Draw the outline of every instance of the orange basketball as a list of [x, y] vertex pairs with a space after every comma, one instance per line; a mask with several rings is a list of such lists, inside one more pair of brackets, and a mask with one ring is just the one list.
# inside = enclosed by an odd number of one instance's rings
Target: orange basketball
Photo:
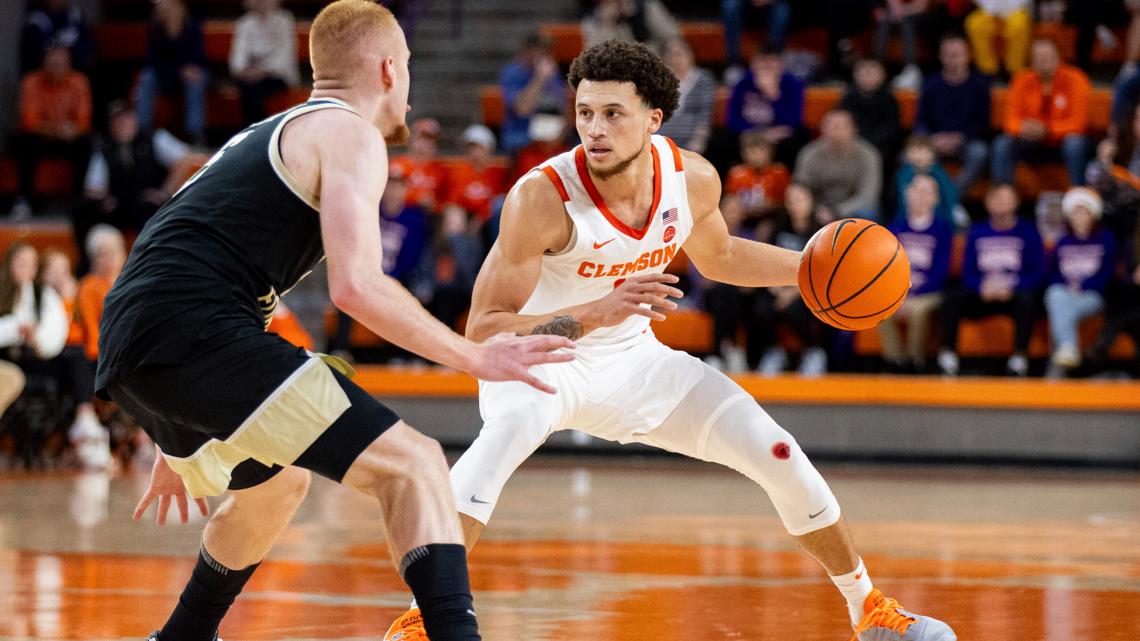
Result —
[[872, 328], [893, 314], [903, 302], [910, 287], [910, 270], [909, 261], [902, 245], [890, 231], [869, 220], [851, 218], [832, 222], [813, 235], [804, 248], [798, 273], [798, 282], [801, 296], [814, 315], [827, 324], [843, 330], [860, 330]]

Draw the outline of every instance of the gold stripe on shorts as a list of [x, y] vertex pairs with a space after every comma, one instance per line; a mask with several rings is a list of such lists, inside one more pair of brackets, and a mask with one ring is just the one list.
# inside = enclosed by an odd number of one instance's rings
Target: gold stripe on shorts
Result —
[[164, 455], [171, 468], [182, 477], [188, 492], [194, 498], [218, 495], [227, 490], [234, 467], [250, 457], [265, 465], [290, 465], [352, 405], [330, 370], [320, 358], [315, 357], [308, 360], [273, 392], [227, 440], [211, 439], [192, 455], [184, 458]]

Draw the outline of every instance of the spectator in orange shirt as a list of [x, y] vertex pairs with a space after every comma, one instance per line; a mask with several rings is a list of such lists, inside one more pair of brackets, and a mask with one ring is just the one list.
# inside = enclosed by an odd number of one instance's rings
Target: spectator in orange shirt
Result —
[[88, 137], [91, 127], [92, 100], [89, 83], [84, 75], [72, 69], [69, 50], [61, 47], [47, 50], [42, 68], [27, 75], [21, 83], [19, 132], [13, 138], [13, 154], [16, 158], [19, 172], [19, 192], [11, 214], [16, 218], [28, 218], [32, 212], [29, 200], [33, 196], [35, 171], [40, 159], [46, 156], [64, 157], [71, 161], [73, 182], [77, 192], [82, 182], [90, 150]]
[[447, 170], [436, 158], [440, 133], [440, 125], [435, 119], [423, 118], [414, 122], [411, 128], [412, 134], [409, 146], [409, 153], [392, 159], [391, 166], [403, 175], [408, 186], [406, 200], [406, 204], [418, 206], [431, 213], [439, 213], [447, 194]]
[[85, 355], [93, 362], [98, 358], [99, 325], [103, 308], [103, 300], [122, 270], [126, 257], [125, 241], [122, 233], [110, 225], [100, 224], [92, 228], [88, 235], [85, 249], [91, 261], [91, 272], [80, 280], [76, 301], [75, 318], [83, 330]]
[[[91, 272], [80, 280], [76, 298], [73, 322], [82, 338], [82, 355], [70, 363], [74, 397], [77, 404], [75, 421], [69, 432], [70, 439], [75, 443], [82, 462], [88, 467], [99, 467], [92, 443], [103, 441], [109, 442], [109, 437], [103, 436], [107, 429], [100, 423], [93, 404], [95, 366], [98, 356], [99, 325], [102, 315], [104, 298], [121, 272], [126, 259], [126, 244], [121, 232], [108, 224], [99, 224], [92, 228], [87, 237], [86, 252], [91, 261]], [[84, 448], [91, 450], [91, 461], [85, 460]]]
[[783, 205], [784, 193], [790, 181], [789, 171], [783, 164], [773, 162], [774, 144], [758, 131], [750, 131], [741, 135], [741, 155], [744, 162], [732, 168], [729, 173], [725, 190], [727, 194], [736, 196], [746, 217], [758, 217], [766, 215]]
[[1078, 68], [1062, 63], [1056, 43], [1047, 39], [1038, 39], [1033, 43], [1031, 67], [1017, 73], [1012, 80], [1006, 105], [1004, 131], [993, 143], [991, 167], [992, 179], [996, 184], [1012, 183], [1016, 160], [1037, 161], [1060, 155], [1065, 165], [1071, 185], [1083, 185], [1084, 171], [1089, 155], [1089, 141], [1086, 134], [1091, 86], [1087, 75]]
[[490, 129], [483, 125], [476, 124], [469, 127], [463, 133], [462, 139], [468, 154], [452, 166], [448, 182], [449, 195], [446, 200], [445, 215], [453, 208], [461, 210], [467, 218], [476, 220], [481, 223], [489, 218], [491, 211], [491, 204], [495, 197], [506, 192], [506, 172], [504, 166], [492, 164], [496, 140]]

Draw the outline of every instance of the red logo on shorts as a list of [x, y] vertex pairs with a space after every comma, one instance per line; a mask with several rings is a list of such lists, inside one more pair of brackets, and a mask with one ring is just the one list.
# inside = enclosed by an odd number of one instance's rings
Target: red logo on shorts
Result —
[[670, 226], [665, 229], [663, 237], [663, 242], [669, 242], [673, 240], [675, 236], [676, 231], [674, 226]]
[[788, 444], [783, 442], [777, 442], [772, 449], [772, 453], [774, 457], [780, 460], [787, 460], [790, 456], [790, 448]]

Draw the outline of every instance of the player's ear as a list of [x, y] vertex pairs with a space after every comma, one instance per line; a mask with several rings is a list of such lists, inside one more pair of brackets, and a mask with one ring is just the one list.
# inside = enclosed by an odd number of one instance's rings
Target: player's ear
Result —
[[394, 58], [390, 56], [385, 56], [381, 61], [380, 68], [381, 78], [383, 83], [386, 88], [390, 88], [396, 85], [396, 62]]
[[649, 133], [653, 134], [657, 132], [663, 123], [663, 111], [659, 108], [650, 109], [649, 129]]

